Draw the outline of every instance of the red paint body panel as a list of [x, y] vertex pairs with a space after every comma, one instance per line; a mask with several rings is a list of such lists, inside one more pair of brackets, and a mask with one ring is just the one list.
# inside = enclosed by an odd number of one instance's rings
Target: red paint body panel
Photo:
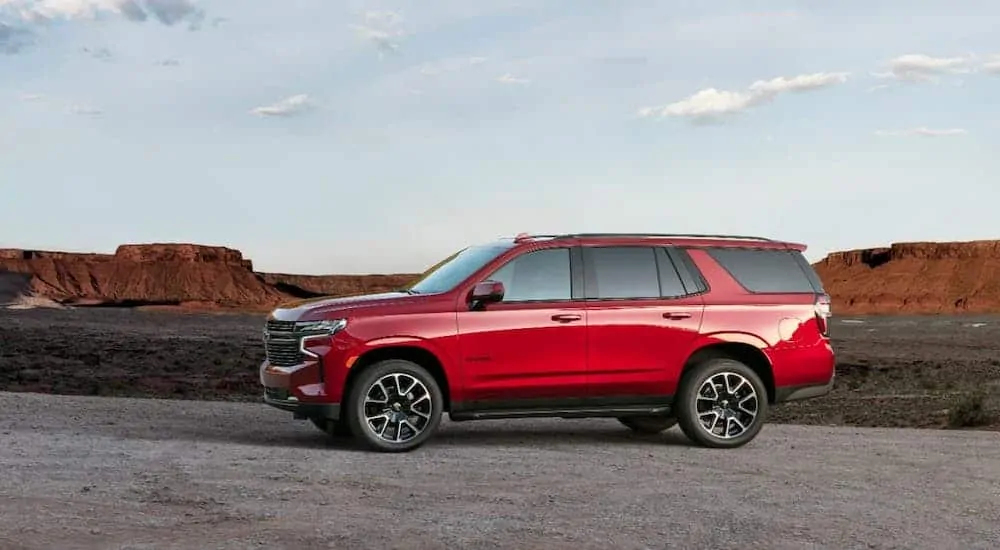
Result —
[[[582, 237], [518, 242], [447, 291], [434, 294], [383, 293], [378, 295], [302, 301], [277, 309], [268, 318], [286, 321], [347, 320], [346, 328], [326, 339], [311, 339], [307, 349], [320, 358], [304, 357], [299, 364], [276, 368], [266, 361], [260, 367], [260, 382], [265, 387], [286, 389], [301, 402], [339, 404], [345, 397], [345, 386], [352, 369], [363, 368], [365, 354], [380, 349], [416, 348], [435, 357], [446, 378], [451, 404], [491, 401], [673, 396], [688, 359], [704, 347], [737, 344], [754, 347], [766, 357], [776, 388], [791, 391], [798, 387], [828, 385], [834, 377], [834, 351], [816, 319], [815, 294], [753, 294], [744, 288], [700, 246], [804, 250], [804, 245], [771, 241], [753, 242], [737, 239], [686, 238]], [[676, 299], [598, 300], [575, 299], [554, 302], [494, 303], [474, 310], [466, 300], [472, 287], [514, 257], [543, 248], [618, 244], [673, 246], [685, 249], [709, 288], [704, 292]], [[566, 314], [580, 317], [570, 321], [553, 319]]]
[[[698, 338], [704, 310], [701, 296], [673, 300], [608, 300], [593, 302], [588, 305], [588, 324], [589, 396], [621, 396], [668, 395], [672, 394], [691, 345]], [[680, 314], [678, 319], [664, 318], [664, 314]]]
[[[459, 346], [461, 354], [460, 367], [464, 389], [463, 397], [471, 401], [531, 399], [561, 399], [584, 395], [587, 388], [587, 312], [583, 303], [549, 304], [499, 304], [490, 304], [483, 311], [459, 311], [458, 316]], [[551, 318], [558, 315], [578, 316], [579, 320], [562, 323]]]

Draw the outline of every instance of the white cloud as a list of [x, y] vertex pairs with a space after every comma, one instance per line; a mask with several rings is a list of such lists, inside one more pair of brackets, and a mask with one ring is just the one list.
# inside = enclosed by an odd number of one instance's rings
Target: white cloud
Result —
[[973, 71], [974, 58], [970, 56], [942, 57], [934, 57], [923, 54], [905, 54], [889, 60], [887, 64], [888, 71], [872, 73], [874, 77], [884, 79], [892, 79], [907, 82], [938, 82], [940, 76], [948, 74], [965, 74]]
[[819, 73], [805, 74], [792, 77], [779, 77], [768, 80], [759, 80], [753, 83], [744, 91], [729, 91], [710, 88], [699, 91], [685, 99], [663, 106], [651, 106], [643, 107], [638, 110], [638, 115], [643, 118], [660, 117], [686, 117], [701, 121], [711, 120], [719, 117], [744, 111], [754, 106], [770, 102], [782, 94], [806, 92], [826, 88], [846, 82], [849, 73]]
[[374, 45], [381, 58], [388, 54], [396, 53], [400, 47], [398, 39], [406, 34], [401, 27], [402, 18], [399, 13], [390, 11], [370, 11], [365, 13], [363, 23], [350, 25], [360, 37]]
[[943, 137], [963, 135], [967, 134], [967, 130], [960, 128], [934, 129], [923, 127], [904, 130], [880, 130], [875, 132], [875, 135], [887, 137]]
[[298, 94], [283, 99], [270, 105], [256, 107], [250, 112], [259, 116], [272, 116], [285, 117], [292, 116], [303, 113], [315, 107], [314, 103], [307, 94]]
[[93, 20], [105, 15], [119, 16], [131, 21], [143, 22], [151, 18], [169, 26], [185, 21], [189, 22], [192, 29], [198, 28], [204, 17], [204, 11], [192, 0], [0, 0], [0, 9], [4, 9], [27, 22], [42, 22], [59, 19], [68, 20]]
[[0, 8], [6, 8], [25, 21], [36, 21], [61, 18], [66, 19], [94, 19], [102, 12], [120, 13], [122, 1], [118, 0], [0, 0]]
[[27, 102], [33, 102], [42, 100], [43, 96], [39, 94], [25, 93], [20, 96], [20, 100]]
[[527, 84], [531, 81], [529, 79], [516, 77], [512, 73], [507, 73], [497, 78], [497, 81], [504, 84]]
[[987, 72], [1000, 74], [1000, 55], [992, 55], [982, 64], [982, 69]]

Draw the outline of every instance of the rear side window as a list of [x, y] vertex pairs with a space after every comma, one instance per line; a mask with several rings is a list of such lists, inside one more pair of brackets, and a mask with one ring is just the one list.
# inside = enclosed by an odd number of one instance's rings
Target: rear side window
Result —
[[660, 278], [654, 248], [639, 246], [584, 247], [584, 261], [587, 266], [587, 289], [586, 296], [590, 298], [607, 299], [660, 298]]
[[706, 248], [709, 255], [733, 276], [748, 291], [756, 293], [815, 293], [823, 291], [818, 278], [812, 268], [799, 251], [778, 249], [722, 248]]
[[687, 294], [695, 294], [702, 293], [708, 290], [707, 284], [703, 277], [686, 250], [674, 247], [667, 247], [662, 249], [670, 258], [675, 269], [681, 280]]

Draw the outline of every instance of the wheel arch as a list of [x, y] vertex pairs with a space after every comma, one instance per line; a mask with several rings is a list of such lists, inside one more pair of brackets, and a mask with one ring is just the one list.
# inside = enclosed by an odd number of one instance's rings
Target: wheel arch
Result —
[[714, 341], [708, 342], [695, 349], [687, 358], [681, 372], [682, 377], [694, 367], [708, 360], [720, 358], [737, 360], [751, 368], [761, 379], [765, 386], [769, 404], [774, 404], [776, 397], [775, 382], [772, 363], [755, 338], [740, 334], [735, 338], [724, 339], [715, 334]]
[[412, 342], [386, 345], [372, 348], [362, 353], [353, 363], [345, 380], [343, 391], [343, 395], [349, 395], [355, 382], [362, 372], [372, 365], [384, 360], [399, 359], [413, 362], [428, 370], [439, 386], [444, 399], [444, 411], [451, 411], [451, 386], [443, 363], [436, 353], [425, 347], [416, 344]]

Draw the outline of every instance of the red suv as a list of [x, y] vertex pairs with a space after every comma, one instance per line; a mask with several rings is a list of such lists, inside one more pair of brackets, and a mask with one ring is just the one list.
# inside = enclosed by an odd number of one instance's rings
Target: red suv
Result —
[[538, 417], [613, 417], [633, 431], [656, 434], [677, 424], [688, 438], [703, 446], [729, 448], [745, 445], [759, 433], [772, 404], [821, 396], [831, 391], [835, 375], [834, 353], [829, 338], [830, 300], [815, 272], [802, 255], [805, 245], [754, 237], [719, 235], [629, 234], [523, 235], [467, 248], [436, 264], [407, 288], [388, 293], [304, 301], [276, 309], [268, 317], [264, 331], [266, 358], [259, 370], [265, 401], [336, 436], [354, 436], [376, 451], [409, 451], [430, 439], [446, 411], [452, 421]]

